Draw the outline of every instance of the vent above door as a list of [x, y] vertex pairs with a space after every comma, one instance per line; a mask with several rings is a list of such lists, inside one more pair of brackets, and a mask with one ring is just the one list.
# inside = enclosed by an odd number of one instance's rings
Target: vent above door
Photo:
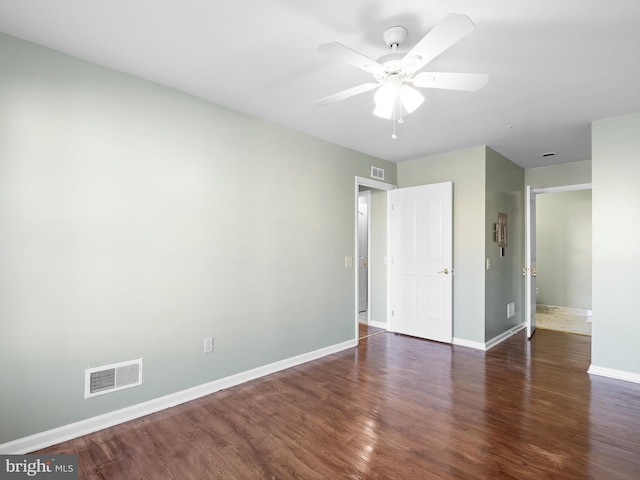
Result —
[[142, 358], [134, 360], [99, 367], [91, 368], [85, 370], [85, 398], [88, 398], [140, 385], [142, 384]]
[[372, 166], [371, 167], [371, 172], [370, 177], [379, 180], [384, 180], [384, 169], [378, 167]]

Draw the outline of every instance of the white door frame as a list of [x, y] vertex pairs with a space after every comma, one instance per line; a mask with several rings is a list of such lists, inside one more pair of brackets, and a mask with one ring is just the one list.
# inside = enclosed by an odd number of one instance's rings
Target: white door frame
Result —
[[525, 266], [522, 273], [525, 277], [525, 319], [526, 335], [528, 339], [532, 338], [536, 328], [537, 291], [536, 286], [536, 220], [536, 203], [537, 197], [529, 185], [525, 185]]
[[[361, 268], [366, 268], [366, 283], [366, 297], [365, 301], [366, 305], [367, 324], [369, 324], [370, 316], [370, 298], [371, 292], [370, 277], [368, 273], [368, 267], [371, 245], [371, 225], [370, 216], [371, 194], [371, 190], [359, 191], [358, 214], [358, 220], [359, 224], [358, 232], [358, 251], [356, 251], [356, 267], [359, 273]], [[366, 255], [362, 255], [359, 249], [364, 246], [360, 236], [362, 233], [360, 226], [362, 220], [360, 210], [360, 201], [363, 197], [366, 201], [366, 211], [365, 215], [366, 223], [366, 246], [362, 249], [366, 251]], [[358, 307], [359, 315], [362, 314], [361, 306], [362, 285], [358, 285]], [[358, 282], [363, 280], [362, 275], [358, 275]], [[361, 265], [360, 260], [361, 255], [365, 264]]]
[[[384, 191], [388, 191], [396, 189], [396, 185], [391, 184], [363, 177], [355, 176], [354, 201], [354, 244], [355, 259], [358, 259], [358, 201], [359, 187], [362, 186]], [[359, 297], [359, 287], [358, 268], [354, 268], [355, 287], [354, 298], [354, 318], [355, 338], [359, 343], [359, 325], [358, 327], [359, 313], [358, 303]], [[368, 312], [370, 312], [371, 302], [371, 270], [369, 267], [368, 272], [368, 288], [369, 308]], [[387, 305], [389, 304], [390, 294], [389, 288], [387, 288]], [[388, 278], [386, 283], [389, 284]], [[355, 267], [355, 262], [352, 263]]]
[[[592, 183], [585, 183], [583, 184], [576, 184], [552, 187], [531, 188], [531, 193], [533, 197], [539, 194], [552, 193], [557, 193], [586, 190], [592, 190]], [[531, 232], [531, 224], [526, 225], [525, 231]], [[531, 222], [536, 222], [536, 218], [535, 217], [524, 220]], [[536, 296], [533, 294], [532, 302], [536, 302]], [[531, 320], [527, 318], [524, 320], [528, 323]], [[527, 258], [525, 258], [525, 267], [527, 264]], [[525, 290], [527, 287], [527, 282], [525, 282]], [[531, 308], [535, 308], [535, 305], [531, 305]], [[529, 254], [527, 251], [525, 255]], [[529, 202], [529, 199], [525, 200]], [[526, 291], [525, 293], [525, 299], [526, 297]]]

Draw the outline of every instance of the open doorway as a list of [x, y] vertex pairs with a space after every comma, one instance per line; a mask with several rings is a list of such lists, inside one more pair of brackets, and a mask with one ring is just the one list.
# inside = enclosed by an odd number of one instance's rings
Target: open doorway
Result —
[[356, 177], [355, 190], [355, 284], [355, 320], [356, 338], [361, 338], [387, 330], [387, 284], [388, 280], [386, 263], [387, 253], [387, 191], [397, 188], [393, 185], [361, 177]]
[[591, 295], [592, 223], [591, 218], [592, 206], [591, 189], [561, 192], [548, 192], [537, 197], [536, 224], [537, 269], [538, 269], [536, 301], [537, 325], [540, 329], [556, 330], [591, 336]]
[[527, 307], [531, 315], [527, 315], [529, 331], [533, 332], [535, 328], [561, 331], [584, 335], [591, 335], [591, 183], [567, 186], [531, 189], [531, 203], [534, 207], [532, 217], [527, 219], [527, 236], [533, 251], [527, 253], [529, 264], [533, 259], [534, 267], [527, 273], [534, 285], [527, 303]]
[[358, 270], [358, 311], [360, 324], [368, 324], [369, 316], [369, 280], [368, 276], [369, 266], [369, 248], [371, 191], [366, 187], [361, 187], [358, 193], [357, 222], [357, 237], [358, 241], [357, 260], [356, 266]]

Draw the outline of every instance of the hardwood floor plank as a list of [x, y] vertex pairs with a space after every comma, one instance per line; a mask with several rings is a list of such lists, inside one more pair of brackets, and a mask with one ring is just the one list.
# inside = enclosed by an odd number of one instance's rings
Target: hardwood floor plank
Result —
[[358, 324], [359, 334], [359, 338], [363, 338], [380, 333], [384, 332], [385, 330], [383, 328], [375, 327], [368, 325], [365, 323], [360, 323]]
[[540, 330], [530, 342], [521, 333], [486, 352], [382, 332], [364, 339], [355, 348], [302, 365], [121, 425], [45, 449], [41, 453], [78, 453], [80, 478], [95, 479], [433, 479], [554, 479], [640, 479], [640, 385], [589, 375], [590, 337]]

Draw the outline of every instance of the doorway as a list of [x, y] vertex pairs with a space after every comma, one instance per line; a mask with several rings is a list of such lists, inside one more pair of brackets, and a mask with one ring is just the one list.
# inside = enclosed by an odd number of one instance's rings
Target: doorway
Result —
[[530, 203], [535, 206], [533, 215], [527, 218], [527, 241], [532, 247], [532, 251], [527, 250], [527, 265], [531, 264], [531, 258], [535, 262], [532, 271], [528, 268], [526, 273], [533, 287], [527, 300], [527, 330], [532, 334], [536, 327], [542, 329], [556, 330], [585, 335], [591, 335], [591, 296], [590, 292], [591, 264], [591, 218], [590, 197], [591, 183], [567, 186], [530, 189]]
[[369, 303], [369, 290], [368, 267], [369, 261], [370, 207], [371, 191], [367, 189], [363, 191], [364, 187], [360, 187], [358, 199], [358, 204], [357, 237], [358, 241], [357, 258], [358, 280], [358, 302], [359, 324], [368, 324], [369, 314], [368, 301]]
[[383, 331], [387, 329], [387, 284], [388, 280], [386, 268], [387, 246], [387, 192], [396, 189], [395, 185], [361, 177], [356, 177], [355, 182], [355, 287], [355, 334], [358, 339]]

